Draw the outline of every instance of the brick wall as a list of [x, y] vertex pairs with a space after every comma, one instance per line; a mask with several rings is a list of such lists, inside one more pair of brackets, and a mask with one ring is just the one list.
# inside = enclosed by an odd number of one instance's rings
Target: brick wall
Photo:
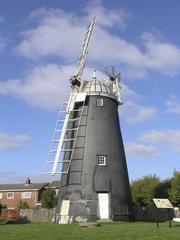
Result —
[[[20, 200], [25, 201], [27, 202], [29, 207], [32, 208], [36, 207], [36, 205], [39, 199], [39, 196], [38, 191], [33, 191], [29, 190], [28, 192], [31, 192], [31, 198], [21, 198], [21, 193], [24, 191], [13, 191], [15, 192], [9, 191], [5, 192], [1, 192], [2, 194], [2, 198], [0, 199], [0, 203], [2, 204], [6, 204], [8, 208], [16, 208], [18, 203]], [[7, 194], [10, 192], [14, 193], [14, 198], [12, 199], [7, 199]]]

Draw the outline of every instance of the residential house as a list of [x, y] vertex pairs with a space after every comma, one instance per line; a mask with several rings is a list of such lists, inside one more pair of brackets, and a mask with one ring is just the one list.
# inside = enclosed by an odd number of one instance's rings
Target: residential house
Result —
[[27, 178], [25, 184], [0, 184], [0, 203], [3, 204], [7, 205], [7, 208], [12, 209], [16, 208], [20, 200], [22, 201], [26, 201], [27, 203], [30, 208], [34, 208], [40, 205], [40, 202], [42, 193], [45, 189], [45, 187], [49, 184], [47, 183], [31, 183], [31, 182], [29, 178]]
[[58, 196], [60, 185], [60, 181], [54, 181], [50, 183], [46, 186], [45, 185], [45, 189], [52, 189], [56, 192], [56, 196]]

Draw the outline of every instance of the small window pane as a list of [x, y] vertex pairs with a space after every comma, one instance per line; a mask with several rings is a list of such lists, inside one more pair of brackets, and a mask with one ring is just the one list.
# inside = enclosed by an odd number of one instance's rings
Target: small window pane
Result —
[[106, 166], [106, 156], [97, 156], [97, 162], [99, 166]]
[[103, 98], [97, 98], [97, 106], [103, 106], [104, 105], [103, 102]]
[[21, 198], [24, 199], [31, 198], [32, 193], [30, 192], [22, 192], [21, 194]]
[[14, 197], [14, 193], [13, 192], [9, 192], [8, 194], [7, 192], [7, 199], [13, 199]]
[[4, 194], [0, 193], [0, 199], [2, 199], [2, 195]]

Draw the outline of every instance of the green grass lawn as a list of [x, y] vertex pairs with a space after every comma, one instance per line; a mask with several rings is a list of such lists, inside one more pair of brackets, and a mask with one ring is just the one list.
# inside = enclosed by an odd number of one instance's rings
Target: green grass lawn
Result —
[[116, 222], [114, 223], [109, 223], [103, 224], [99, 227], [80, 227], [76, 224], [66, 225], [59, 225], [48, 223], [40, 223], [18, 224], [8, 224], [4, 225], [0, 224], [0, 240], [66, 240], [115, 240], [154, 240], [158, 239], [165, 240], [173, 240], [175, 239], [180, 240], [180, 224], [173, 223], [170, 229], [168, 223], [160, 223], [160, 227], [158, 229], [155, 223], [143, 223], [139, 222], [135, 223], [126, 223]]

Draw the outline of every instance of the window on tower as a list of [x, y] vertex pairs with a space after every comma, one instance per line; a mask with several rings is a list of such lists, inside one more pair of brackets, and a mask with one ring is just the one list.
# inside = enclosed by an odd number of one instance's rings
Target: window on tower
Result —
[[106, 163], [107, 157], [103, 155], [99, 155], [98, 157], [97, 155], [97, 164], [100, 166], [106, 166]]
[[98, 98], [96, 99], [97, 103], [96, 101], [97, 106], [102, 107], [104, 104], [103, 98]]

